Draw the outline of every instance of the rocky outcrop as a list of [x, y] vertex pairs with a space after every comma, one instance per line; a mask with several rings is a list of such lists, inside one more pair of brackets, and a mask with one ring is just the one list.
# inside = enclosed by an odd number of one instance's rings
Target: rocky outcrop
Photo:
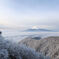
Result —
[[26, 45], [30, 47], [35, 49], [36, 51], [41, 52], [45, 55], [47, 56], [51, 56], [51, 59], [59, 59], [59, 37], [50, 37], [42, 39], [39, 40], [28, 38], [25, 39], [20, 42], [21, 43]]

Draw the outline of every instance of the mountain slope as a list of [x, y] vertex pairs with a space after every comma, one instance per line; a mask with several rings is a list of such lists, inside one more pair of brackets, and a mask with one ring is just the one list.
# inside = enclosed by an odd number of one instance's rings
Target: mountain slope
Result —
[[28, 38], [21, 41], [20, 43], [22, 43], [30, 47], [35, 49], [36, 51], [41, 52], [45, 55], [50, 56], [51, 56], [51, 59], [59, 59], [59, 37], [49, 37], [47, 38], [46, 38], [38, 40], [29, 38], [28, 40]]

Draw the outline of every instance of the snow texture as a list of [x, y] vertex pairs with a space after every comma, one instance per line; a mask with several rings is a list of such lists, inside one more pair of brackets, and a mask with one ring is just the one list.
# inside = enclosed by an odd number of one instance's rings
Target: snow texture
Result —
[[4, 39], [0, 34], [0, 59], [50, 59], [50, 57], [45, 56], [40, 53], [36, 52], [35, 50], [24, 45], [10, 42], [6, 40], [4, 40]]

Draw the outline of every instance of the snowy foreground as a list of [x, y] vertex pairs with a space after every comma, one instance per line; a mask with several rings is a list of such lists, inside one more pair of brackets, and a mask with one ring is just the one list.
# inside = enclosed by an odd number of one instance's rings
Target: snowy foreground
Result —
[[0, 59], [51, 59], [49, 57], [45, 56], [40, 53], [36, 52], [35, 50], [28, 47], [24, 45], [20, 44], [13, 43], [5, 40], [4, 39], [1, 35], [0, 38]]

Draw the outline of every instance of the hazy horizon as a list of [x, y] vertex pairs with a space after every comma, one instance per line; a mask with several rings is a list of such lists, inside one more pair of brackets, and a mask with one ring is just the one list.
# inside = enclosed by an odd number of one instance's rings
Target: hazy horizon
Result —
[[54, 29], [59, 30], [58, 25], [59, 27], [59, 7], [58, 9], [59, 5], [59, 2], [58, 4], [59, 0], [0, 0], [0, 25], [4, 25], [1, 27], [6, 26], [10, 27], [14, 27], [19, 28], [17, 27], [22, 28], [30, 28], [28, 27], [33, 28], [41, 28]]

